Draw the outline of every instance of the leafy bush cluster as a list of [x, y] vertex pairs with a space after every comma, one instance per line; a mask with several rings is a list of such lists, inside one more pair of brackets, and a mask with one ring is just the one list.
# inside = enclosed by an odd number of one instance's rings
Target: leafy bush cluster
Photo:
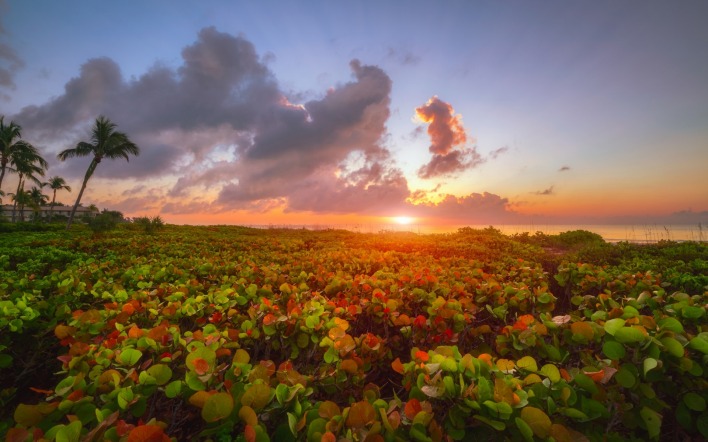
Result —
[[[696, 286], [705, 276], [706, 245], [667, 244], [655, 255], [634, 248], [617, 265], [562, 259], [552, 273], [536, 258], [545, 256], [540, 245], [517, 241], [491, 229], [463, 229], [455, 234], [422, 236], [396, 233], [369, 235], [340, 231], [257, 230], [234, 227], [165, 227], [155, 240], [146, 241], [130, 229], [118, 229], [101, 236], [38, 234], [11, 237], [0, 250], [0, 349], [2, 428], [8, 440], [163, 440], [175, 439], [247, 440], [371, 440], [635, 440], [708, 437], [708, 372], [707, 288]], [[596, 240], [582, 232], [560, 240], [576, 247], [578, 238]], [[28, 376], [41, 366], [49, 376]], [[605, 245], [625, 251], [628, 245]]]

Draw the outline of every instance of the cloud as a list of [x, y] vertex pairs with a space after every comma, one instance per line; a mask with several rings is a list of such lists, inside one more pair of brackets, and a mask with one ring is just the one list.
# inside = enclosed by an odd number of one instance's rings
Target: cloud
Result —
[[489, 153], [490, 158], [495, 159], [501, 155], [509, 151], [509, 147], [508, 146], [504, 146], [490, 152], [490, 155]]
[[[0, 99], [7, 100], [11, 99], [8, 95], [1, 92], [2, 88], [13, 90], [16, 88], [14, 80], [14, 76], [16, 72], [25, 66], [24, 61], [11, 46], [1, 41], [0, 42]], [[6, 35], [6, 31], [0, 21], [0, 37]], [[0, 0], [0, 12], [7, 8], [4, 0]]]
[[[390, 114], [391, 79], [381, 68], [351, 60], [352, 80], [331, 88], [321, 96], [300, 104], [289, 101], [302, 95], [284, 93], [251, 42], [240, 36], [233, 36], [210, 27], [200, 31], [195, 42], [182, 50], [182, 64], [175, 69], [157, 64], [137, 78], [125, 79], [117, 63], [106, 57], [90, 59], [82, 65], [78, 75], [65, 84], [64, 93], [43, 104], [24, 108], [14, 119], [21, 122], [27, 133], [46, 143], [62, 142], [57, 151], [89, 138], [89, 126], [98, 115], [106, 115], [141, 148], [141, 154], [127, 165], [123, 161], [103, 162], [94, 179], [109, 178], [171, 179], [175, 184], [164, 192], [168, 210], [183, 210], [177, 203], [195, 192], [207, 191], [219, 197], [210, 202], [210, 210], [265, 210], [275, 204], [286, 210], [311, 210], [321, 212], [354, 212], [378, 205], [402, 204], [408, 194], [407, 182], [383, 145], [387, 136], [386, 123]], [[86, 159], [62, 163], [55, 168], [64, 176], [81, 179], [88, 163]]]
[[[391, 163], [389, 151], [380, 145], [386, 134], [385, 124], [389, 116], [391, 80], [379, 67], [362, 65], [357, 59], [349, 63], [355, 80], [329, 90], [325, 96], [298, 106], [282, 101], [272, 108], [256, 125], [252, 144], [239, 150], [240, 160], [236, 165], [238, 181], [225, 186], [219, 196], [218, 203], [237, 207], [245, 202], [267, 198], [288, 197], [288, 210], [311, 210], [321, 212], [354, 212], [389, 202], [403, 202], [408, 192], [407, 183], [401, 172]], [[352, 165], [347, 162], [353, 152], [359, 154], [359, 164]]]
[[511, 204], [508, 199], [492, 193], [485, 192], [483, 193], [471, 193], [462, 197], [447, 194], [437, 203], [430, 202], [415, 204], [410, 204], [406, 213], [419, 218], [434, 218], [462, 224], [469, 224], [508, 223], [523, 222], [525, 216], [511, 210]]
[[545, 189], [546, 190], [532, 192], [533, 194], [547, 196], [553, 195], [555, 194], [554, 190], [554, 186], [550, 186], [549, 188]]
[[431, 178], [452, 175], [477, 166], [485, 161], [475, 148], [466, 148], [467, 136], [461, 120], [461, 115], [455, 113], [451, 105], [434, 96], [423, 106], [416, 108], [416, 117], [421, 121], [428, 124], [427, 131], [431, 141], [429, 150], [433, 155], [430, 161], [419, 169], [418, 174], [421, 178]]
[[572, 169], [568, 166], [563, 166], [557, 170], [560, 172], [563, 172], [571, 170]]
[[421, 58], [417, 55], [407, 50], [403, 49], [390, 47], [387, 52], [387, 58], [393, 60], [402, 65], [407, 66], [414, 66], [420, 63]]

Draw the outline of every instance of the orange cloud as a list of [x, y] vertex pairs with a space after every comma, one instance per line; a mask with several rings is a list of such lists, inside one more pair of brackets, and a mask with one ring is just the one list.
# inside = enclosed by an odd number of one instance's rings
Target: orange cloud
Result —
[[427, 131], [432, 143], [428, 149], [433, 155], [430, 162], [420, 168], [417, 174], [422, 178], [430, 178], [455, 174], [481, 164], [484, 160], [474, 148], [466, 148], [467, 137], [460, 114], [455, 114], [453, 107], [447, 103], [434, 96], [423, 106], [416, 108], [416, 117], [421, 121], [429, 124]]
[[450, 153], [455, 146], [464, 145], [468, 139], [461, 120], [461, 115], [455, 115], [454, 110], [450, 104], [442, 101], [435, 95], [423, 106], [416, 108], [416, 115], [421, 121], [429, 124], [427, 131], [431, 139], [430, 152], [439, 155], [446, 155]]

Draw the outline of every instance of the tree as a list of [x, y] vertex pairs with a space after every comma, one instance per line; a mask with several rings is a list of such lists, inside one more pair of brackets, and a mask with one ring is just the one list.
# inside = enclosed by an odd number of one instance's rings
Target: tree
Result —
[[[42, 183], [37, 176], [44, 176], [45, 171], [48, 166], [47, 162], [39, 154], [35, 147], [25, 142], [26, 145], [15, 150], [12, 154], [11, 163], [13, 170], [17, 173], [19, 177], [17, 189], [15, 193], [16, 197], [20, 196], [24, 189], [24, 185], [27, 177], [41, 187]], [[13, 210], [12, 221], [15, 222], [15, 214], [18, 203], [16, 198]], [[21, 210], [20, 215], [21, 220], [25, 219]]]
[[15, 222], [16, 209], [19, 207], [20, 216], [20, 220], [24, 222], [24, 206], [31, 203], [29, 192], [23, 190], [19, 190], [16, 194], [10, 194], [14, 203], [13, 208], [12, 221]]
[[[46, 205], [48, 200], [48, 196], [44, 194], [41, 188], [35, 186], [28, 192], [29, 201], [28, 205], [33, 209], [33, 217], [36, 222], [39, 219], [41, 207]], [[42, 187], [47, 184], [46, 183], [42, 183]]]
[[13, 165], [15, 157], [20, 156], [28, 157], [32, 154], [39, 156], [37, 149], [26, 141], [21, 140], [21, 126], [11, 121], [7, 126], [4, 122], [4, 116], [0, 116], [0, 191], [2, 188], [2, 183], [7, 170], [14, 171]]
[[67, 185], [63, 177], [55, 176], [50, 178], [46, 184], [49, 188], [53, 190], [53, 195], [50, 209], [49, 222], [52, 221], [55, 202], [56, 200], [56, 194], [58, 190], [66, 190], [71, 192], [71, 187]]
[[99, 116], [96, 120], [92, 131], [91, 142], [80, 141], [74, 148], [64, 150], [58, 154], [58, 159], [62, 161], [74, 157], [94, 156], [87, 170], [79, 193], [76, 202], [73, 207], [67, 223], [67, 230], [70, 229], [76, 211], [79, 205], [88, 181], [91, 177], [99, 163], [105, 158], [111, 159], [124, 158], [128, 161], [130, 155], [137, 156], [140, 152], [139, 147], [130, 140], [126, 134], [115, 130], [117, 126], [104, 116]]

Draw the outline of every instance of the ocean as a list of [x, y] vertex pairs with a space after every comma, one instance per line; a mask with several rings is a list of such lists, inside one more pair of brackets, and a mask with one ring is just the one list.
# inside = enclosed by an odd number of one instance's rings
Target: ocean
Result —
[[[606, 242], [614, 242], [655, 243], [663, 240], [676, 241], [693, 241], [704, 242], [708, 241], [708, 226], [697, 224], [684, 225], [680, 224], [663, 225], [657, 224], [615, 225], [589, 225], [515, 224], [509, 225], [502, 224], [491, 226], [507, 235], [520, 234], [526, 232], [533, 234], [539, 232], [550, 235], [573, 230], [586, 230], [601, 235]], [[490, 227], [489, 225], [427, 225], [414, 223], [404, 225], [400, 224], [387, 224], [371, 223], [332, 225], [323, 224], [301, 225], [252, 225], [248, 227], [265, 228], [284, 228], [318, 230], [331, 229], [342, 229], [364, 233], [373, 233], [385, 231], [392, 232], [411, 232], [420, 234], [453, 233], [463, 227], [470, 227], [476, 229], [482, 229]]]

